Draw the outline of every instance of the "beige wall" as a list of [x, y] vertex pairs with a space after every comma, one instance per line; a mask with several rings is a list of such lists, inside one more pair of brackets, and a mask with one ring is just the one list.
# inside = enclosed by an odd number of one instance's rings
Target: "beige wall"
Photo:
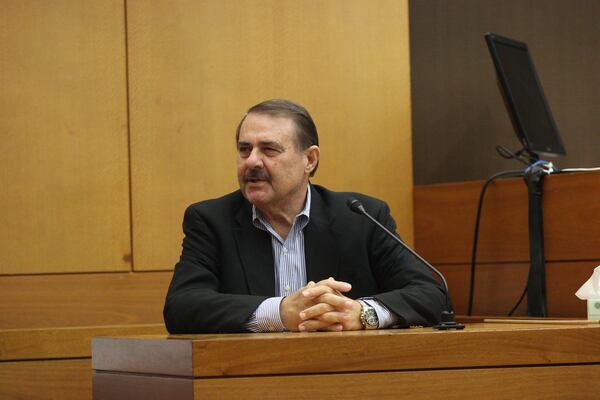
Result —
[[126, 83], [123, 5], [119, 0], [86, 2], [73, 0], [58, 2], [3, 2], [0, 14], [0, 158], [0, 274], [127, 270], [131, 267], [126, 255], [130, 253]]
[[245, 109], [266, 98], [286, 97], [304, 104], [312, 113], [320, 132], [323, 158], [315, 182], [337, 190], [361, 191], [384, 199], [390, 204], [401, 234], [412, 243], [412, 178], [407, 1], [176, 1], [108, 0], [88, 2], [67, 1], [6, 3], [0, 17], [0, 90], [1, 173], [0, 274], [24, 274], [117, 271], [169, 270], [179, 257], [181, 237], [180, 226], [184, 208], [193, 202], [223, 194], [236, 188], [233, 132]]
[[389, 201], [405, 237], [412, 241], [412, 189], [407, 8], [404, 1], [241, 1], [237, 2], [207, 1], [174, 2], [165, 0], [153, 2], [150, 8], [145, 1], [128, 1], [128, 24], [134, 265], [136, 270], [169, 268], [179, 255], [181, 239], [181, 219], [186, 206], [198, 200], [219, 196], [236, 188], [234, 130], [248, 106], [268, 98], [286, 97], [304, 104], [312, 114], [320, 132], [322, 159], [315, 182], [337, 189], [366, 192]]

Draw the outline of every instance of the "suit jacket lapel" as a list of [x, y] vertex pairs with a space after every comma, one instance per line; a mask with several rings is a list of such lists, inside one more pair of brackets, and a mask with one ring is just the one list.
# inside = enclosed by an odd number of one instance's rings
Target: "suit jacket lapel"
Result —
[[236, 216], [239, 228], [235, 230], [235, 237], [240, 258], [245, 274], [250, 293], [251, 295], [271, 296], [275, 296], [275, 288], [274, 263], [270, 235], [266, 232], [256, 228], [252, 222], [251, 205], [246, 201], [244, 201]]
[[305, 258], [306, 266], [307, 280], [316, 282], [331, 277], [337, 277], [339, 269], [339, 253], [336, 236], [331, 227], [334, 221], [334, 219], [326, 209], [322, 200], [311, 184], [311, 201], [310, 220], [304, 231]]

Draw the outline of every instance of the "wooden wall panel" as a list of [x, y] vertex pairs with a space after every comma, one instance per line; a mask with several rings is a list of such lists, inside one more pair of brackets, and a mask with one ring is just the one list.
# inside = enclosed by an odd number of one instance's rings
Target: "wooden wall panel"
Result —
[[171, 276], [171, 272], [155, 272], [151, 273], [128, 273], [21, 276], [0, 277], [0, 329], [20, 329], [87, 326], [162, 323], [162, 310], [167, 289]]
[[0, 157], [2, 164], [0, 171], [0, 274], [127, 270], [130, 266], [129, 257], [130, 247], [124, 16], [122, 0], [83, 2], [77, 0], [3, 2], [0, 17], [0, 127]]
[[[552, 175], [544, 178], [543, 193], [544, 231], [548, 304], [549, 317], [585, 317], [587, 313], [586, 303], [576, 298], [574, 293], [591, 275], [595, 267], [600, 264], [600, 248], [598, 244], [600, 213], [600, 172]], [[473, 315], [506, 315], [516, 303], [526, 285], [529, 267], [528, 204], [526, 186], [521, 178], [498, 180], [489, 186], [484, 202], [479, 237]], [[416, 248], [421, 254], [446, 275], [456, 312], [464, 315], [468, 308], [471, 254], [477, 202], [483, 182], [474, 182], [428, 185], [415, 187], [415, 226]], [[524, 315], [526, 311], [526, 299], [515, 314]]]
[[[473, 315], [508, 315], [519, 299], [527, 283], [529, 263], [515, 263], [493, 264], [479, 264], [476, 269], [475, 289], [473, 307]], [[590, 277], [594, 267], [600, 264], [600, 260], [583, 262], [551, 262], [546, 264], [546, 273], [548, 300], [548, 314], [553, 317], [574, 317], [583, 318], [587, 317], [587, 303], [577, 298], [574, 294], [583, 283]], [[439, 265], [438, 267], [447, 279], [456, 314], [466, 315], [468, 310], [469, 287], [471, 264]], [[527, 298], [526, 297], [513, 315], [522, 316], [526, 315]]]
[[127, 1], [130, 84], [134, 262], [136, 270], [171, 268], [178, 259], [182, 237], [181, 222], [185, 207], [193, 202], [222, 195], [237, 188], [234, 137], [235, 128], [248, 107], [268, 98], [285, 97], [300, 102], [309, 109], [320, 131], [322, 159], [315, 181], [334, 189], [366, 192], [388, 201], [397, 220], [400, 233], [412, 243], [412, 185], [407, 2], [392, 0], [372, 2], [338, 0], [325, 2], [269, 1], [155, 1], [150, 8], [145, 1]]
[[[417, 249], [422, 252], [424, 257], [434, 264], [469, 262], [474, 231], [478, 198], [483, 182], [476, 181], [451, 184], [440, 184], [414, 187], [415, 205], [415, 244]], [[488, 188], [481, 217], [478, 247], [478, 260], [482, 262], [491, 260], [504, 261], [522, 261], [528, 259], [527, 224], [527, 191], [524, 183], [518, 179], [494, 183]]]
[[[600, 260], [600, 247], [598, 243], [598, 223], [600, 216], [600, 172], [589, 173], [552, 175], [544, 178], [543, 185], [544, 197], [543, 204], [544, 220], [545, 256], [548, 261], [590, 260]], [[429, 185], [415, 187], [415, 245], [431, 263], [438, 264], [470, 262], [477, 203], [483, 181]], [[525, 183], [519, 178], [496, 181], [489, 186], [484, 202], [480, 228], [477, 260], [481, 262], [523, 262], [529, 260], [528, 223], [528, 201]]]
[[0, 362], [0, 398], [4, 400], [15, 400], [19, 399], [36, 400], [73, 400], [90, 399], [92, 392], [92, 380], [91, 359], [54, 360], [19, 362]]
[[91, 343], [93, 337], [133, 335], [163, 335], [168, 334], [163, 323], [158, 324], [143, 324], [95, 326], [50, 328], [26, 329], [0, 329], [0, 362], [51, 359], [82, 358], [90, 358], [92, 354]]

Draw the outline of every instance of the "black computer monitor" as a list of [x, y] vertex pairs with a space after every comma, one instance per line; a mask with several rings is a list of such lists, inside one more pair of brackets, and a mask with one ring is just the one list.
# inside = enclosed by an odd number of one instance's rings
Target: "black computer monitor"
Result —
[[517, 135], [525, 148], [531, 155], [537, 158], [541, 156], [557, 156], [566, 154], [561, 138], [545, 96], [526, 43], [511, 39], [492, 33], [486, 33], [485, 38], [493, 60], [503, 95]]

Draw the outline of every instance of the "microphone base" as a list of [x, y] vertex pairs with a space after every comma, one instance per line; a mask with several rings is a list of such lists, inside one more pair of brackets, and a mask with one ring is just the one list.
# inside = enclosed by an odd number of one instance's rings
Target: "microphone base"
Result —
[[433, 326], [434, 329], [439, 330], [461, 330], [465, 328], [464, 324], [456, 322], [454, 319], [454, 312], [444, 311], [443, 310], [440, 324]]
[[464, 324], [453, 321], [451, 322], [444, 322], [437, 325], [433, 326], [434, 329], [439, 330], [461, 330], [465, 328]]

